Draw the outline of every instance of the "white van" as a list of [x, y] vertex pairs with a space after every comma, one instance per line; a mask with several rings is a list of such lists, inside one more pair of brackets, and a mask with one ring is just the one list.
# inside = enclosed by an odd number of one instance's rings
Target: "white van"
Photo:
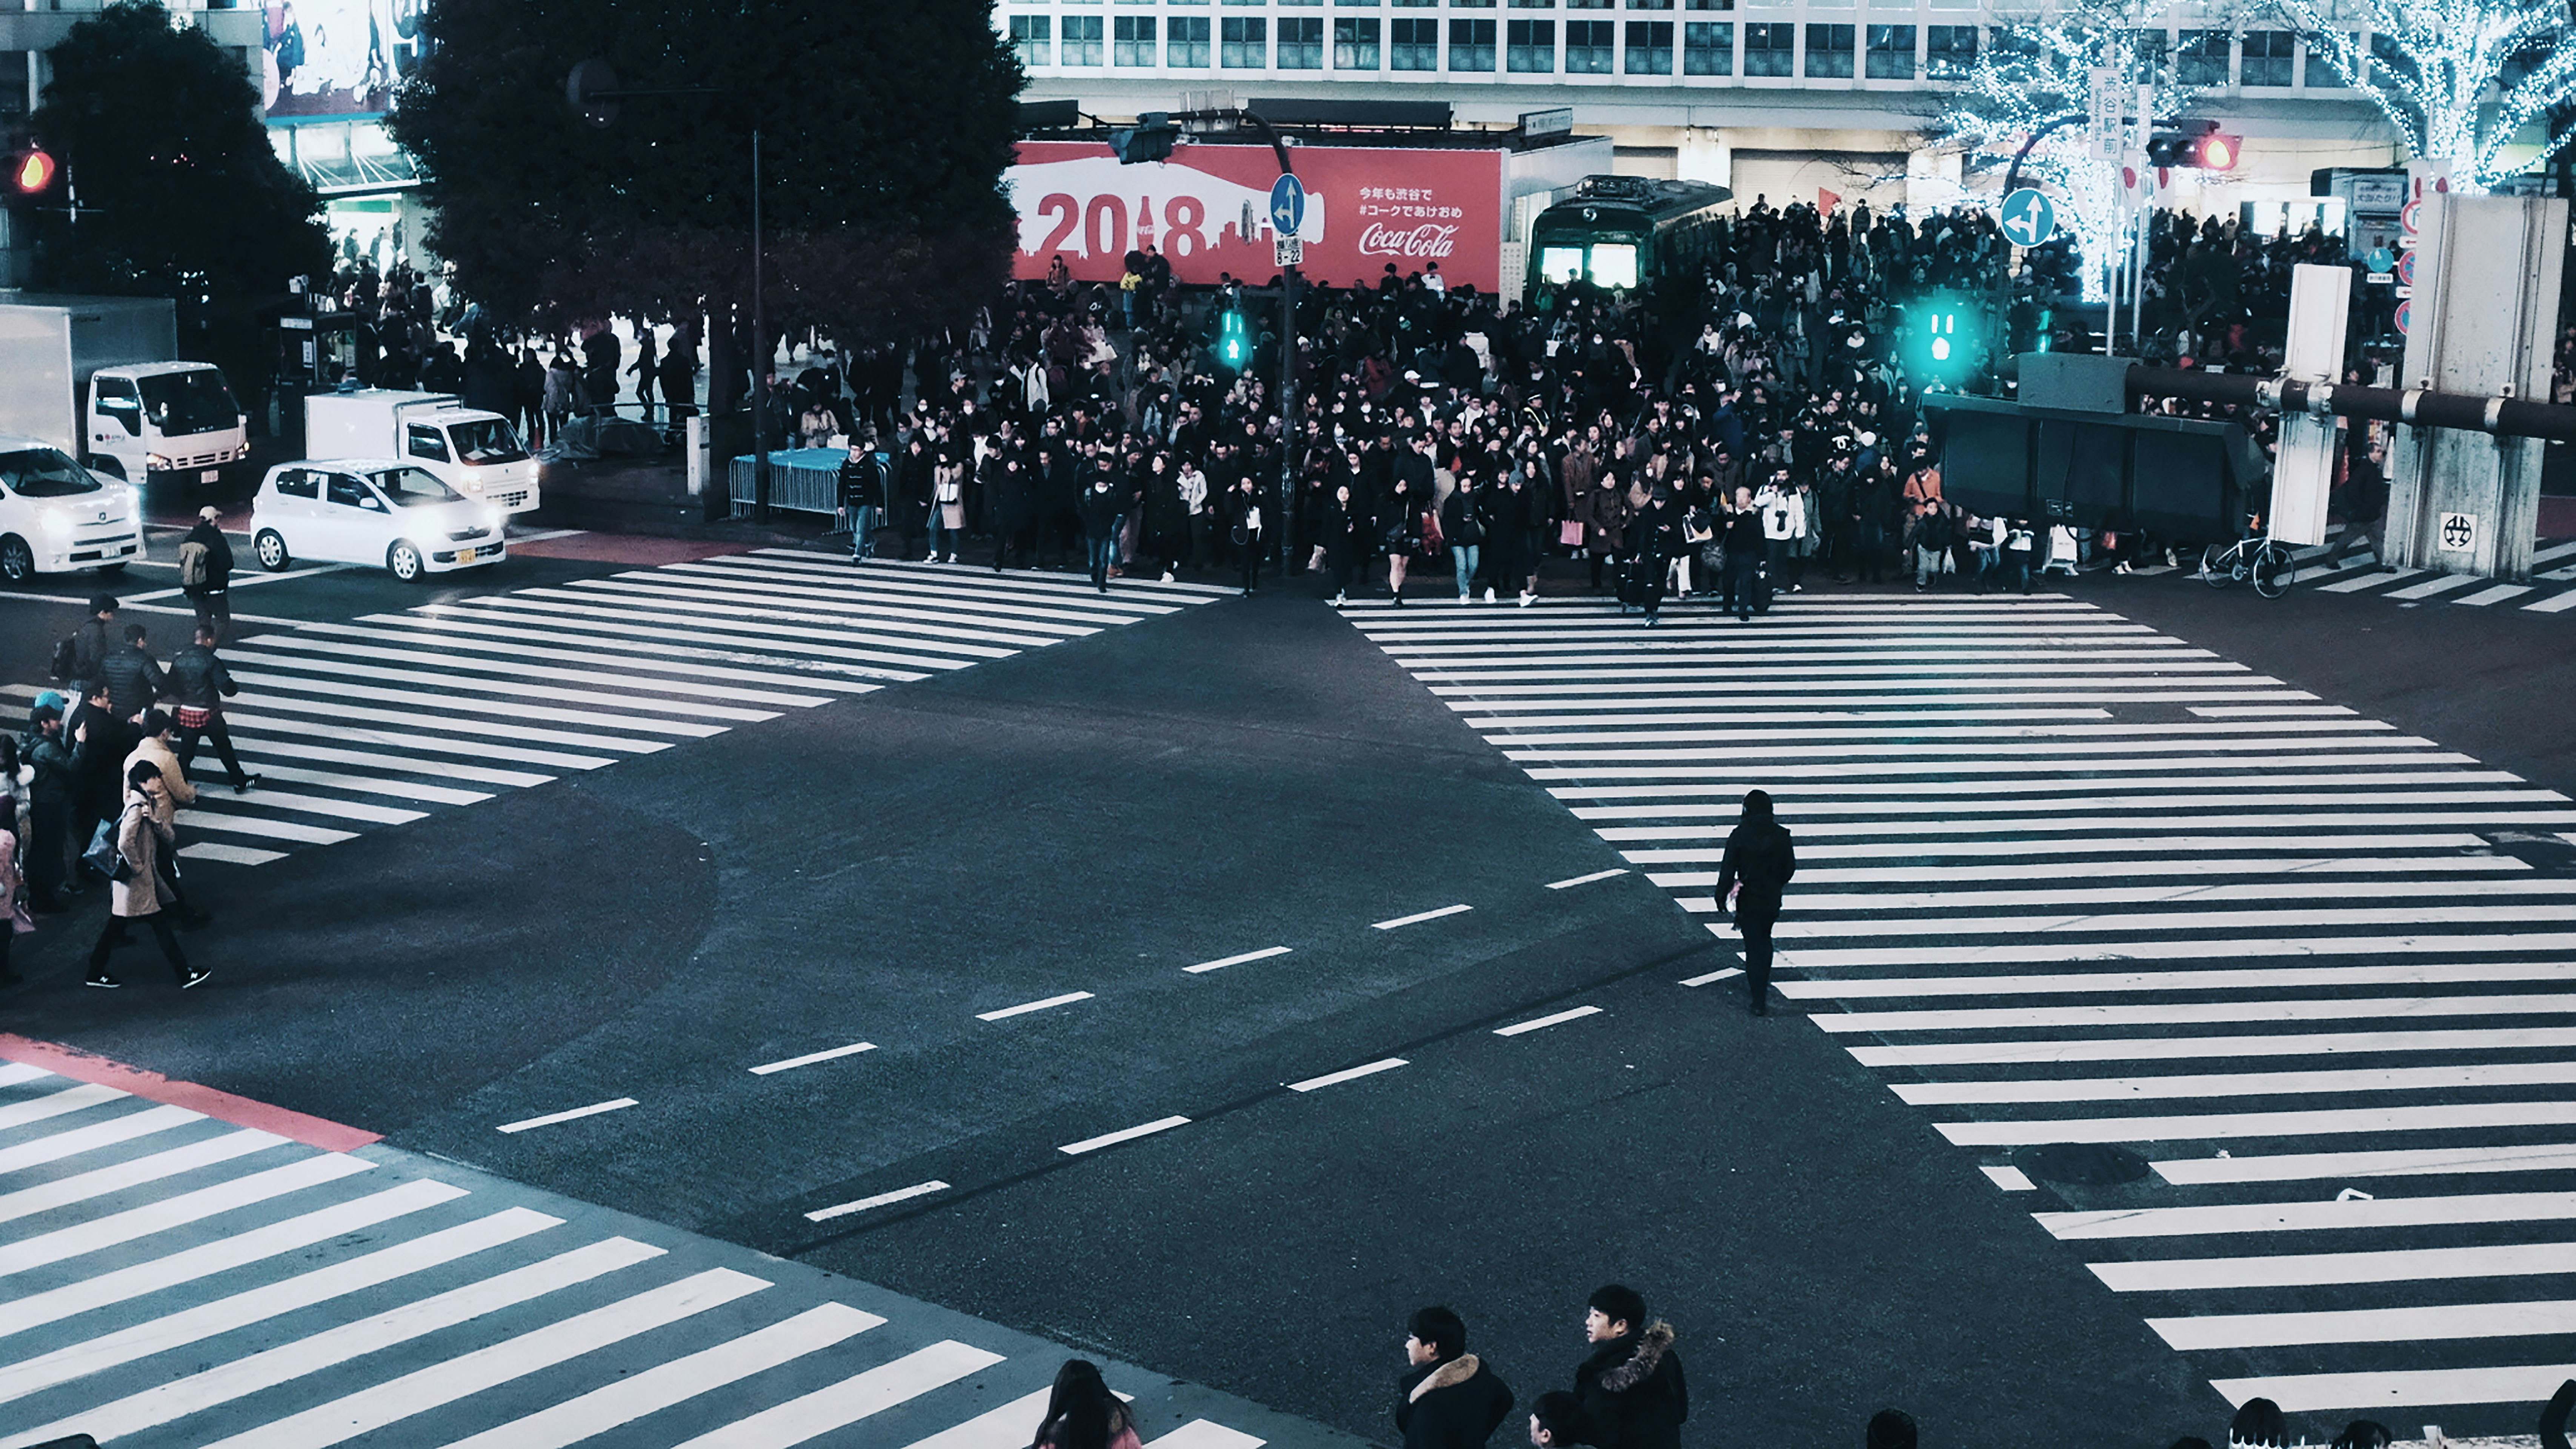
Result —
[[60, 449], [33, 438], [0, 434], [0, 580], [20, 584], [39, 574], [92, 570], [116, 572], [144, 554], [140, 495], [134, 485], [86, 470]]
[[281, 464], [270, 469], [254, 498], [251, 526], [254, 555], [263, 568], [279, 572], [298, 559], [383, 565], [404, 582], [426, 574], [499, 563], [506, 555], [505, 514], [492, 505], [465, 497], [423, 467], [392, 459], [341, 459]]

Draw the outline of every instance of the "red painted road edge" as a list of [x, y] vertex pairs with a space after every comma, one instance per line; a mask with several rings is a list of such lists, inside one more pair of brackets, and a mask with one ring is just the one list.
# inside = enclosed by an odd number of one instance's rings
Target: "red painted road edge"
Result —
[[331, 1151], [346, 1151], [381, 1141], [381, 1135], [190, 1082], [179, 1081], [70, 1047], [0, 1032], [0, 1059], [40, 1067], [78, 1081], [111, 1087], [149, 1101], [178, 1106], [233, 1125], [261, 1130], [316, 1148]]

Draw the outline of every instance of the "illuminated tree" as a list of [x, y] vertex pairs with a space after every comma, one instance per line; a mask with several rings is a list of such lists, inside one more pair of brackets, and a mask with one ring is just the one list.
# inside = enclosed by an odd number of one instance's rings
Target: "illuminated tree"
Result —
[[[2555, 154], [2576, 136], [2576, 122], [2551, 127], [2552, 112], [2576, 100], [2576, 21], [2564, 0], [2268, 0], [2272, 10], [2304, 37], [2309, 54], [2326, 59], [2352, 88], [2372, 99], [2416, 157], [2450, 162], [2455, 183], [2478, 191]], [[2507, 160], [2525, 127], [2543, 127], [2538, 156]]]

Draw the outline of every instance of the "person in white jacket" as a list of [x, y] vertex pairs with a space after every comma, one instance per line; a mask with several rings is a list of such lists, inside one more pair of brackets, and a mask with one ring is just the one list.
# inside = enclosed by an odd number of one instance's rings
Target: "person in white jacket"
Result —
[[1799, 592], [1799, 582], [1794, 575], [1799, 567], [1798, 543], [1806, 534], [1808, 527], [1804, 497], [1791, 485], [1789, 472], [1786, 468], [1776, 470], [1755, 496], [1754, 505], [1761, 519], [1772, 593]]

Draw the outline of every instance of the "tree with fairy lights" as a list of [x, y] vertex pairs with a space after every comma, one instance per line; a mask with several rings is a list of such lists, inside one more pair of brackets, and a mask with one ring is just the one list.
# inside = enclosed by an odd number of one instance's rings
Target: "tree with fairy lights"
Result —
[[2164, 4], [2093, 0], [2064, 5], [2052, 13], [2001, 25], [1929, 129], [1932, 145], [1964, 151], [1969, 169], [2002, 173], [2019, 157], [2022, 180], [2053, 191], [2057, 217], [2083, 256], [2083, 299], [2102, 301], [2123, 221], [2124, 182], [2120, 163], [2095, 158], [2086, 126], [2092, 70], [2106, 65], [2123, 71], [2125, 92], [2152, 84], [2156, 115], [2179, 115], [2196, 92], [2176, 84], [2163, 37]]
[[[2565, 0], [2268, 0], [2271, 9], [2301, 34], [2310, 56], [2324, 58], [2350, 87], [2372, 99], [2415, 157], [2450, 162], [2455, 183], [2479, 191], [2554, 155], [2576, 136], [2576, 122], [2552, 122], [2552, 112], [2576, 102], [2576, 19]], [[2524, 129], [2540, 126], [2538, 155], [2515, 155]]]

